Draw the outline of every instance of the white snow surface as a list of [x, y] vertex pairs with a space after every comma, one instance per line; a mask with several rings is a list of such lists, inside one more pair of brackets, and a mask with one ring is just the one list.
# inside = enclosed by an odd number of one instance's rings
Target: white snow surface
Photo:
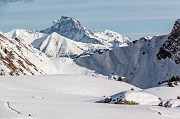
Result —
[[22, 29], [14, 29], [11, 31], [3, 34], [10, 39], [12, 39], [17, 38], [21, 40], [21, 42], [24, 42], [28, 44], [31, 44], [34, 40], [39, 39], [47, 35], [42, 33], [41, 33], [37, 31], [34, 31]]
[[180, 86], [174, 87], [168, 87], [160, 86], [162, 87], [157, 87], [146, 89], [144, 91], [152, 94], [157, 95], [157, 96], [162, 98], [162, 100], [163, 100], [177, 99], [177, 95], [178, 97], [180, 94]]
[[[61, 118], [66, 119], [107, 119], [111, 118], [116, 119], [123, 118], [132, 119], [130, 118], [137, 119], [179, 119], [180, 117], [179, 108], [169, 108], [147, 105], [146, 106], [138, 105], [131, 106], [125, 105], [121, 105], [98, 103], [94, 103], [98, 100], [102, 99], [106, 96], [129, 90], [133, 87], [137, 93], [139, 89], [131, 85], [121, 82], [116, 82], [111, 80], [107, 80], [80, 75], [49, 75], [44, 76], [22, 76], [16, 77], [6, 76], [1, 78], [0, 89], [0, 119], [10, 119], [14, 118], [19, 119], [52, 119], [50, 118], [57, 119]], [[29, 114], [31, 115], [29, 118]]]
[[179, 82], [178, 85], [174, 87], [167, 87], [165, 84], [163, 87], [163, 85], [159, 87], [156, 87], [148, 89], [142, 90], [145, 92], [152, 93], [150, 94], [157, 95], [159, 97], [161, 97], [162, 102], [162, 106], [170, 108], [179, 107], [180, 107], [180, 99], [178, 99], [180, 96], [180, 88], [179, 84], [180, 84]]
[[[60, 35], [55, 32], [54, 32], [50, 35], [44, 37], [44, 38], [33, 40], [35, 41], [31, 44], [46, 54], [51, 57], [74, 57], [79, 55], [83, 53], [83, 52], [92, 51], [92, 52], [96, 50], [97, 49], [108, 49], [109, 47], [102, 45], [97, 44], [83, 43], [74, 41], [64, 37]], [[43, 41], [41, 40], [44, 39]]]

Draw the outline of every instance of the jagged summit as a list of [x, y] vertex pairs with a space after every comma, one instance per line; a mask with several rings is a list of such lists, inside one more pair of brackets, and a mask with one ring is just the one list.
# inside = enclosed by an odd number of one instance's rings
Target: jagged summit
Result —
[[51, 27], [41, 31], [40, 32], [48, 34], [50, 34], [54, 32], [56, 32], [61, 35], [72, 40], [85, 43], [98, 44], [102, 44], [110, 46], [118, 45], [117, 44], [116, 44], [113, 42], [114, 40], [119, 41], [118, 44], [122, 44], [131, 41], [130, 39], [126, 38], [119, 34], [118, 33], [107, 30], [103, 32], [92, 31], [87, 29], [83, 26], [82, 25], [78, 19], [70, 17], [64, 16], [63, 15], [60, 19], [56, 20], [54, 20]]
[[180, 19], [176, 20], [174, 25], [170, 36], [169, 39], [177, 39], [180, 35]]
[[56, 20], [53, 21], [52, 27], [55, 27], [56, 29], [60, 26], [67, 24], [65, 27], [68, 26], [69, 23], [69, 27], [73, 28], [74, 27], [81, 29], [85, 29], [81, 24], [79, 20], [75, 18], [66, 16], [62, 16], [60, 19]]
[[180, 19], [179, 19], [177, 20], [176, 20], [172, 30], [168, 38], [164, 43], [160, 49], [157, 55], [157, 57], [160, 61], [162, 59], [171, 58], [173, 60], [174, 60], [175, 63], [178, 64], [180, 63]]
[[52, 22], [52, 26], [51, 27], [41, 31], [41, 32], [45, 33], [50, 34], [54, 32], [56, 32], [61, 35], [61, 34], [66, 32], [66, 34], [68, 30], [73, 30], [71, 29], [76, 30], [78, 30], [83, 29], [81, 30], [85, 29], [81, 24], [79, 20], [78, 19], [66, 16], [63, 16], [59, 19], [55, 20]]
[[102, 44], [102, 43], [98, 41], [98, 40], [94, 38], [90, 38], [89, 35], [89, 34], [93, 34], [92, 32], [86, 29], [81, 25], [80, 21], [75, 18], [64, 16], [63, 15], [60, 19], [56, 20], [54, 20], [52, 25], [51, 27], [41, 31], [43, 33], [50, 34], [54, 32], [56, 32], [61, 35], [72, 40], [85, 43]]

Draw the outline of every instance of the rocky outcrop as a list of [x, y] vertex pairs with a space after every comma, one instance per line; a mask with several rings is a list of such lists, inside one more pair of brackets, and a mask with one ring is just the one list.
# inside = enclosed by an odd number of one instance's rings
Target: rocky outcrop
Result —
[[157, 57], [159, 60], [167, 58], [172, 58], [170, 59], [174, 60], [175, 63], [178, 64], [180, 63], [180, 19], [178, 19], [175, 23], [171, 33], [170, 34], [168, 38], [164, 43], [160, 49], [157, 55]]

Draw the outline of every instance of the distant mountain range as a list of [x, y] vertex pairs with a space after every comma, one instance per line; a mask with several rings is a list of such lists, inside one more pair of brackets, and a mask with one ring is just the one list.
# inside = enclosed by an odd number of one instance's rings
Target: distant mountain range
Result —
[[54, 32], [55, 32], [63, 36], [72, 40], [85, 43], [98, 44], [102, 44], [110, 46], [117, 44], [115, 45], [120, 45], [124, 43], [131, 42], [131, 40], [126, 37], [119, 34], [115, 32], [107, 30], [103, 32], [92, 31], [87, 29], [83, 26], [81, 24], [79, 20], [75, 18], [64, 16], [63, 15], [60, 19], [53, 21], [53, 23], [51, 27], [41, 31], [42, 33], [51, 34]]
[[66, 57], [75, 58], [79, 56], [79, 55], [88, 54], [92, 54], [98, 50], [103, 49], [112, 49], [112, 47], [118, 47], [127, 46], [127, 43], [132, 42], [130, 39], [115, 32], [107, 30], [103, 32], [91, 31], [82, 26], [78, 20], [74, 18], [63, 16], [62, 15], [61, 19], [53, 21], [53, 25], [49, 28], [40, 32], [31, 31], [27, 30], [19, 29], [15, 29], [5, 34], [7, 37], [12, 38], [16, 38], [25, 43], [30, 44], [31, 44], [38, 49], [46, 54], [50, 57]]
[[133, 85], [143, 88], [158, 86], [158, 82], [165, 80], [167, 80], [173, 76], [180, 76], [180, 20], [176, 21], [171, 33], [167, 35], [150, 37], [144, 37], [136, 41], [132, 41], [128, 38], [115, 32], [107, 30], [103, 32], [93, 31], [87, 29], [81, 25], [80, 21], [75, 18], [63, 16], [59, 19], [54, 21], [51, 27], [39, 32], [20, 29], [15, 29], [7, 33], [0, 33], [0, 68], [8, 74], [13, 75], [26, 75], [49, 74], [53, 74], [73, 72], [91, 75], [95, 76], [99, 75], [103, 75], [107, 77], [125, 77], [124, 81], [128, 78]]

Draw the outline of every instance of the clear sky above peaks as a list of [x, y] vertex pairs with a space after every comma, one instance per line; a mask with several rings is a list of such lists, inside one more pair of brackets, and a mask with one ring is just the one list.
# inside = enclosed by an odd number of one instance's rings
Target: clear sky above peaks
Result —
[[174, 23], [176, 19], [180, 18], [180, 0], [0, 0], [0, 31], [7, 32], [13, 29], [18, 28], [26, 29], [31, 30], [41, 30], [51, 26], [53, 20], [58, 19], [63, 15], [74, 17], [80, 20], [82, 25], [88, 29], [93, 30], [103, 31], [107, 29], [114, 31], [133, 39], [137, 39], [144, 36], [149, 36], [166, 34], [170, 33]]

